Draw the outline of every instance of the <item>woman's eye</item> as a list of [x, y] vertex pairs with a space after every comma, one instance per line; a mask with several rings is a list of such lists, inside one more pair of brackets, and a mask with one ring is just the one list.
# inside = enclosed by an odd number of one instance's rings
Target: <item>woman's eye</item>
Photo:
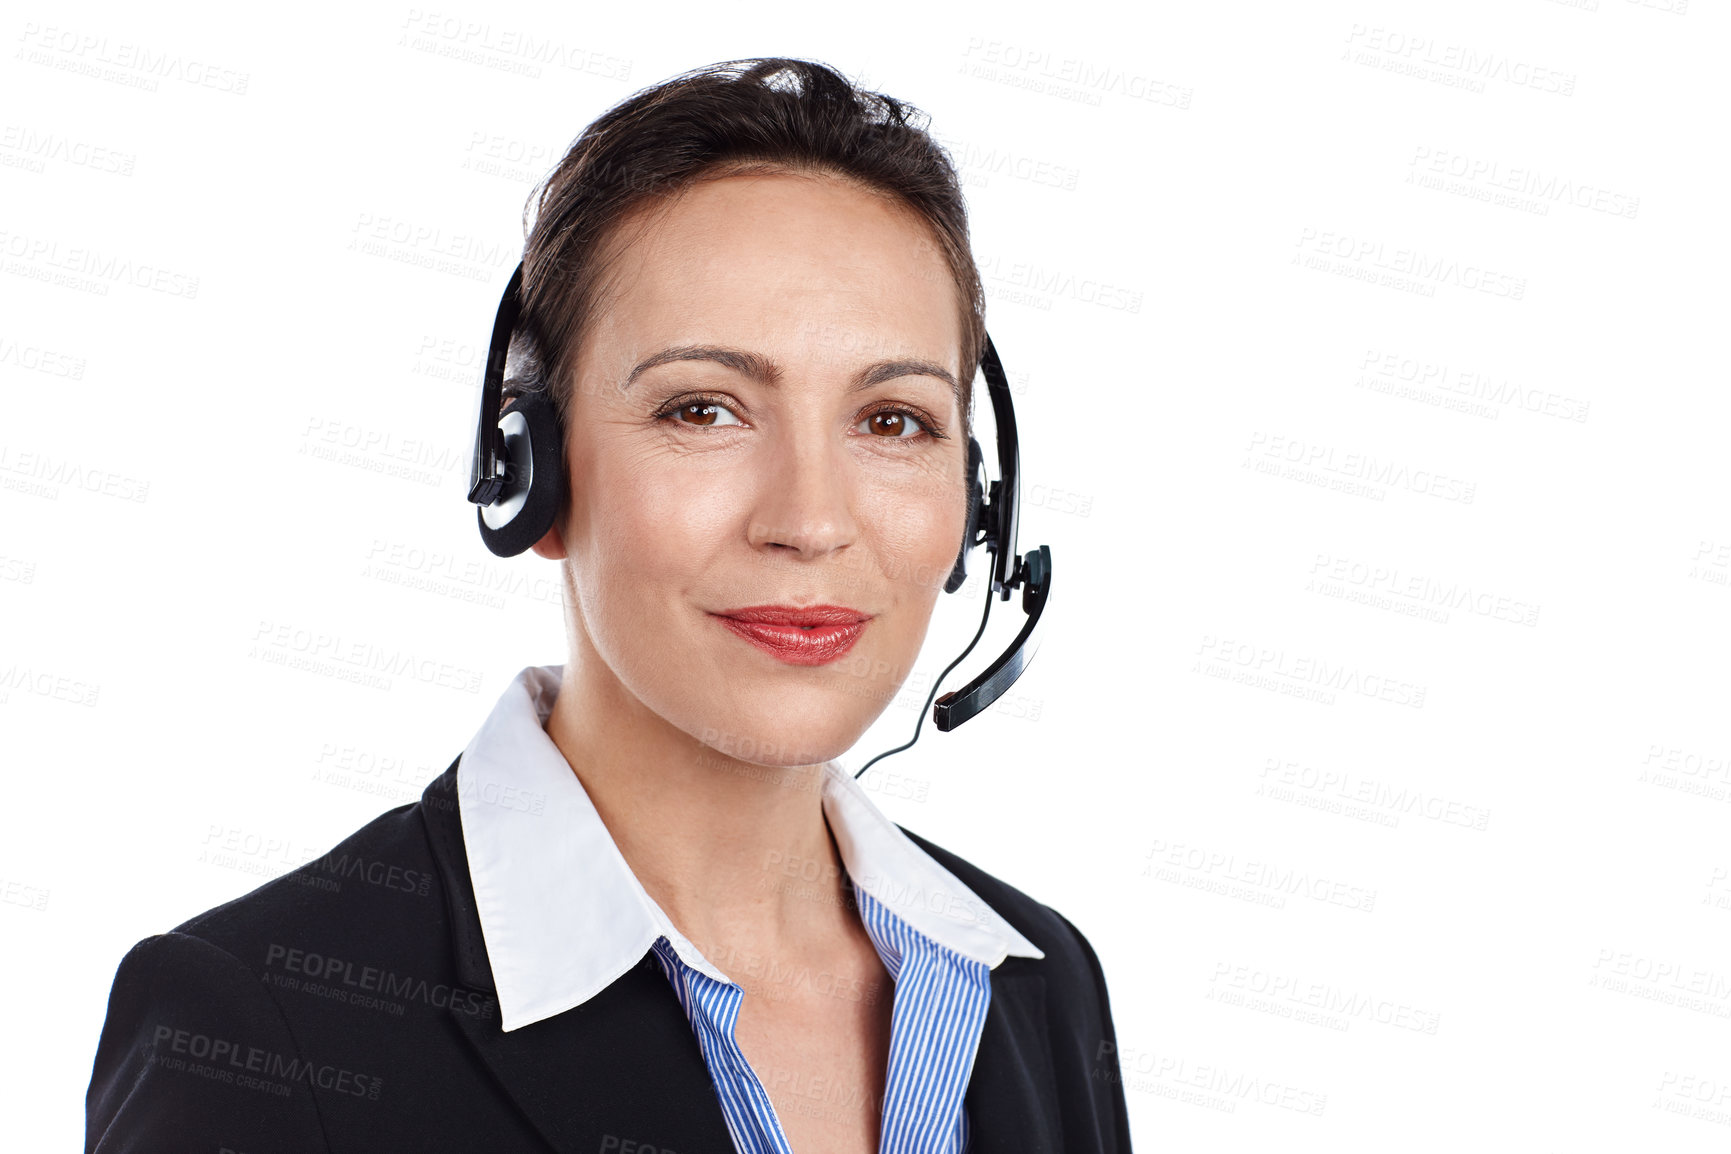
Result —
[[735, 415], [723, 405], [709, 401], [696, 401], [682, 405], [665, 415], [677, 418], [679, 422], [704, 427], [741, 423]]
[[[922, 436], [943, 437], [940, 431], [929, 427], [914, 411], [902, 409], [884, 409], [871, 414], [861, 420], [856, 428], [864, 434], [887, 440], [916, 440]], [[724, 427], [729, 425], [742, 426], [742, 422], [732, 409], [718, 399], [699, 398], [666, 408], [658, 415], [658, 419], [698, 427]]]
[[924, 430], [923, 426], [913, 414], [904, 410], [882, 410], [862, 420], [861, 424], [867, 426], [867, 433], [886, 439], [914, 439]]

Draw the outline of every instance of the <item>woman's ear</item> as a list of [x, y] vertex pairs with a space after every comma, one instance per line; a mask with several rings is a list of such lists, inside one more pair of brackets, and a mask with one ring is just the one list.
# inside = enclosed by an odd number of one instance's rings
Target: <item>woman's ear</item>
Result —
[[554, 525], [550, 527], [543, 537], [531, 546], [532, 550], [538, 555], [544, 558], [554, 560], [560, 560], [566, 558], [566, 551], [557, 520]]

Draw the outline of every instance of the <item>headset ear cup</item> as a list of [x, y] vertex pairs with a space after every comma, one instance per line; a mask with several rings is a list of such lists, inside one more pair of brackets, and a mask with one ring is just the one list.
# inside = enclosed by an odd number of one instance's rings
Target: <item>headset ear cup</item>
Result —
[[976, 438], [970, 435], [968, 454], [968, 502], [966, 519], [961, 544], [954, 564], [944, 586], [944, 593], [954, 593], [965, 583], [967, 575], [966, 564], [968, 554], [974, 545], [974, 539], [980, 522], [983, 497], [983, 454]]
[[[500, 416], [500, 426], [507, 431], [506, 487], [492, 507], [477, 507], [477, 520], [483, 540], [493, 554], [504, 557], [519, 555], [539, 541], [554, 524], [564, 506], [566, 486], [563, 431], [552, 399], [544, 391], [517, 396]], [[512, 416], [521, 415], [521, 424]]]

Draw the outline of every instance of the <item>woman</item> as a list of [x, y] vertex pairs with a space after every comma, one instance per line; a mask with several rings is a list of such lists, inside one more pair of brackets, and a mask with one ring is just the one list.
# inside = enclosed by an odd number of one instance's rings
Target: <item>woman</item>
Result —
[[858, 1151], [1129, 1150], [1107, 994], [1093, 950], [1062, 916], [887, 820], [835, 761], [892, 700], [916, 657], [966, 524], [971, 383], [984, 346], [983, 303], [954, 170], [905, 108], [808, 61], [717, 64], [636, 95], [589, 126], [544, 185], [527, 243], [509, 408], [548, 403], [559, 415], [568, 485], [557, 518], [533, 549], [563, 565], [570, 659], [521, 672], [459, 758], [414, 804], [386, 813], [317, 861], [133, 948], [117, 973], [87, 1102], [90, 1149], [285, 1150]]

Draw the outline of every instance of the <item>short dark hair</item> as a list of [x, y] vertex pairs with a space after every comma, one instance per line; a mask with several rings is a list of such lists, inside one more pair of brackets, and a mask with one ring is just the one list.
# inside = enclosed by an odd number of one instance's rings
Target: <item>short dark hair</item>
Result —
[[522, 307], [505, 396], [550, 389], [559, 415], [569, 428], [572, 372], [582, 330], [593, 315], [604, 270], [598, 255], [613, 229], [628, 213], [653, 199], [670, 197], [697, 181], [744, 171], [813, 172], [839, 176], [895, 198], [931, 227], [957, 288], [963, 338], [961, 374], [964, 428], [971, 422], [973, 376], [985, 343], [984, 294], [969, 243], [966, 211], [955, 169], [947, 152], [925, 131], [930, 117], [908, 103], [861, 89], [826, 64], [795, 58], [765, 58], [718, 63], [686, 73], [627, 98], [589, 124], [531, 196], [524, 215], [526, 234]]

